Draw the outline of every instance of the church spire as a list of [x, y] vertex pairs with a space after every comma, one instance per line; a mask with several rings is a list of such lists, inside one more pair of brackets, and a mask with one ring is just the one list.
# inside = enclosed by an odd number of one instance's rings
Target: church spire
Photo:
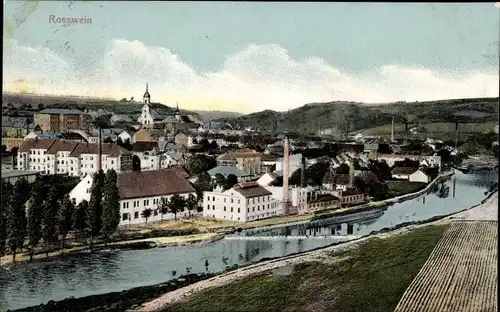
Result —
[[144, 94], [143, 99], [144, 104], [148, 104], [149, 106], [150, 102], [150, 95], [148, 91], [148, 83], [146, 83], [146, 90]]

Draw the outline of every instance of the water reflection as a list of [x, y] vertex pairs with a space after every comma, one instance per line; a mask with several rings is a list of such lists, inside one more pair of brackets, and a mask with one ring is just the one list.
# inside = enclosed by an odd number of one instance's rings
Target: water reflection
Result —
[[[307, 223], [243, 232], [242, 236], [263, 236], [264, 239], [246, 240], [226, 239], [199, 247], [185, 246], [143, 250], [132, 250], [117, 252], [71, 255], [30, 263], [21, 263], [11, 266], [8, 271], [0, 267], [0, 311], [34, 305], [51, 300], [60, 300], [70, 296], [78, 297], [127, 289], [135, 287], [160, 283], [184, 274], [188, 267], [192, 273], [211, 272], [217, 272], [235, 264], [245, 265], [263, 258], [278, 257], [297, 252], [305, 251], [343, 241], [337, 235], [365, 235], [377, 230], [404, 222], [425, 220], [437, 215], [448, 214], [468, 208], [480, 202], [492, 182], [497, 181], [497, 173], [483, 173], [468, 176], [457, 172], [456, 177], [447, 181], [443, 185], [454, 190], [454, 196], [442, 197], [427, 193], [412, 200], [392, 205], [378, 215], [368, 219], [355, 219], [350, 221], [346, 219], [317, 220]], [[207, 260], [210, 266], [205, 266]]]

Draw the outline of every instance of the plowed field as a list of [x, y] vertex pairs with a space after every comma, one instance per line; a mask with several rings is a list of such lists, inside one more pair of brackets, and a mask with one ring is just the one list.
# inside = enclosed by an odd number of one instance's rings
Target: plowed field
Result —
[[405, 292], [394, 312], [491, 312], [497, 312], [497, 244], [498, 240], [497, 227], [497, 222], [487, 221], [456, 221], [451, 224], [416, 277]]

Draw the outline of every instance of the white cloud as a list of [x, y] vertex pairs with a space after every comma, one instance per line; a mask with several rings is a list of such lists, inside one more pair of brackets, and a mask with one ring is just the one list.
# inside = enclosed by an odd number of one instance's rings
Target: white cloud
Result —
[[497, 97], [499, 92], [499, 77], [497, 72], [469, 72], [452, 75], [446, 72], [440, 73], [420, 68], [409, 68], [396, 65], [388, 65], [370, 70], [358, 76], [339, 71], [318, 57], [300, 60], [291, 58], [286, 50], [274, 44], [262, 45], [250, 45], [242, 51], [228, 57], [219, 72], [198, 72], [183, 62], [181, 58], [164, 47], [147, 46], [140, 42], [114, 39], [110, 42], [99, 64], [92, 68], [80, 68], [71, 60], [65, 59], [47, 48], [24, 46], [13, 40], [4, 41], [4, 90], [13, 91], [25, 90], [40, 93], [102, 96], [118, 98], [129, 97], [141, 98], [145, 83], [149, 82], [152, 99], [172, 106], [178, 100], [185, 109], [210, 109], [252, 112], [266, 109], [285, 110], [311, 102], [338, 101], [342, 100], [375, 103], [399, 101], [419, 101], [471, 97]]

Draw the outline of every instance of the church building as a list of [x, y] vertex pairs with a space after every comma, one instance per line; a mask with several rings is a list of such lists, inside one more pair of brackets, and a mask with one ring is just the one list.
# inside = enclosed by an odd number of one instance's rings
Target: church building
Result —
[[146, 84], [146, 91], [143, 97], [143, 104], [144, 102], [140, 116], [138, 117], [138, 121], [142, 126], [144, 128], [153, 128], [154, 123], [155, 124], [160, 123], [163, 121], [164, 117], [153, 109], [152, 110], [150, 99], [151, 99], [150, 95], [148, 91], [148, 84]]

